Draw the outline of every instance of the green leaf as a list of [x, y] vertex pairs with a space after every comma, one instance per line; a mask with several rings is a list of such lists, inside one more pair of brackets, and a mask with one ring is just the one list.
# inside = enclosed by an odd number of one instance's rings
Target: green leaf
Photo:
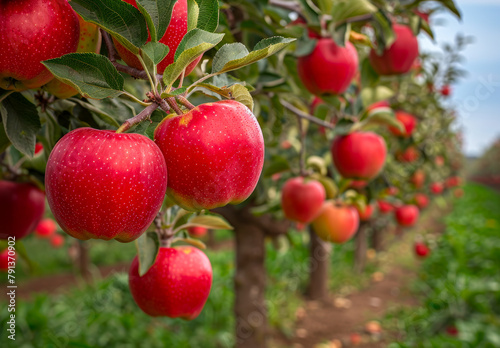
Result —
[[212, 229], [218, 229], [231, 230], [234, 228], [220, 217], [216, 216], [206, 215], [196, 216], [190, 220], [187, 227], [193, 227], [198, 226], [207, 228]]
[[73, 53], [42, 62], [58, 79], [76, 89], [83, 97], [95, 99], [113, 98], [121, 95], [124, 87], [124, 79], [115, 68], [109, 59], [102, 55], [91, 53]]
[[368, 14], [376, 12], [377, 8], [371, 2], [367, 0], [337, 0], [331, 9], [332, 20], [335, 22], [340, 22], [345, 20], [351, 18]]
[[41, 128], [38, 112], [36, 107], [20, 93], [13, 93], [4, 99], [0, 105], [0, 112], [2, 119], [4, 129], [7, 136], [10, 141], [15, 148], [24, 154], [30, 157], [34, 156], [36, 137]]
[[224, 34], [218, 34], [212, 33], [198, 29], [193, 29], [184, 36], [176, 51], [175, 58], [175, 62], [166, 68], [163, 75], [163, 79], [166, 86], [168, 86], [167, 91], [171, 88], [173, 84], [182, 73], [188, 65], [192, 63], [196, 59], [205, 52], [217, 45], [223, 38]]
[[330, 178], [324, 175], [320, 175], [316, 173], [312, 175], [311, 174], [311, 178], [316, 180], [320, 182], [325, 189], [327, 199], [333, 199], [338, 195], [339, 191], [339, 189], [335, 182]]
[[84, 101], [79, 99], [75, 99], [74, 102], [80, 105], [88, 110], [92, 112], [96, 115], [103, 121], [107, 124], [116, 128], [120, 127], [120, 123], [113, 118], [112, 116], [96, 106]]
[[250, 93], [246, 87], [240, 84], [235, 84], [229, 88], [232, 98], [246, 106], [253, 112], [254, 102], [252, 97]]
[[314, 26], [319, 26], [320, 24], [319, 18], [320, 12], [321, 12], [319, 8], [315, 7], [313, 3], [308, 0], [299, 0], [299, 1], [302, 11], [300, 11], [304, 16], [305, 17], [308, 24]]
[[404, 125], [396, 119], [393, 111], [389, 108], [381, 107], [383, 108], [378, 108], [369, 113], [367, 118], [360, 123], [354, 128], [359, 129], [367, 129], [373, 126], [380, 125], [384, 125], [393, 127], [398, 128], [401, 132], [405, 132]]
[[199, 14], [197, 24], [197, 28], [210, 32], [214, 32], [217, 30], [219, 23], [219, 0], [196, 0], [199, 6]]
[[374, 87], [369, 87], [363, 88], [361, 92], [361, 96], [363, 103], [365, 107], [370, 105], [376, 102], [386, 100], [390, 98], [395, 94], [394, 91], [387, 87], [382, 85], [379, 85]]
[[378, 55], [381, 55], [385, 49], [390, 47], [396, 38], [394, 31], [393, 31], [391, 18], [383, 11], [379, 10], [378, 12], [374, 13], [372, 23], [375, 33], [376, 41], [377, 39], [376, 51]]
[[283, 172], [288, 171], [291, 169], [290, 165], [288, 161], [285, 157], [281, 156], [273, 156], [271, 161], [269, 161], [270, 165], [266, 166], [265, 171], [264, 169], [263, 176], [266, 177], [270, 177], [274, 174]]
[[[4, 152], [11, 143], [7, 136], [7, 135], [5, 132], [4, 124], [2, 123], [0, 123], [0, 153]], [[1, 109], [1, 105], [0, 107]]]
[[236, 59], [235, 56], [241, 56], [235, 51], [236, 46], [232, 46], [220, 55], [216, 54], [213, 61], [213, 65], [212, 74], [216, 73], [219, 74], [238, 69], [256, 62], [262, 59], [264, 59], [276, 53], [297, 39], [289, 39], [281, 37], [270, 37], [272, 38], [267, 38], [259, 42], [254, 48], [254, 50], [246, 55]]
[[148, 29], [144, 18], [140, 11], [133, 6], [121, 0], [74, 0], [69, 3], [73, 8], [85, 21], [93, 23], [105, 30], [124, 46], [129, 50], [135, 54], [139, 54], [139, 48], [144, 45], [148, 38]]
[[306, 56], [312, 53], [317, 44], [318, 39], [309, 38], [306, 31], [306, 33], [297, 41], [296, 46], [296, 48], [294, 52], [294, 56], [297, 57], [301, 57]]
[[139, 268], [139, 276], [144, 276], [154, 263], [158, 254], [160, 244], [158, 236], [156, 232], [147, 232], [142, 235], [136, 240], [136, 247], [138, 252]]
[[204, 250], [206, 249], [206, 245], [201, 240], [190, 238], [176, 238], [175, 240], [176, 242], [179, 241], [189, 244], [200, 249]]
[[156, 74], [155, 66], [159, 64], [167, 55], [169, 52], [169, 47], [159, 42], [154, 42], [152, 41], [143, 46], [141, 50], [141, 54], [145, 63], [147, 70], [152, 74]]
[[212, 73], [218, 72], [223, 69], [225, 64], [229, 61], [236, 60], [245, 57], [250, 53], [244, 44], [237, 42], [239, 43], [232, 43], [223, 45], [217, 52], [214, 57], [212, 64]]
[[198, 4], [197, 1], [193, 0], [187, 0], [187, 9], [188, 17], [187, 24], [188, 22], [187, 30], [190, 31], [196, 28], [197, 26], [199, 15], [200, 9]]
[[173, 9], [176, 2], [175, 0], [137, 0], [136, 2], [147, 23], [151, 37], [151, 40], [154, 42], [159, 40], [163, 37], [170, 22]]
[[456, 6], [454, 1], [452, 0], [437, 0], [437, 2], [440, 2], [454, 14], [459, 18], [461, 18], [461, 14], [457, 7]]

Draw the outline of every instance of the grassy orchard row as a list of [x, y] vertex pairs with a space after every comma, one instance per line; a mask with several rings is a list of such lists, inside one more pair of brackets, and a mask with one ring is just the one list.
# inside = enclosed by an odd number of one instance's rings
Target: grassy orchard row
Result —
[[[152, 316], [165, 316], [193, 319], [199, 314], [208, 296], [212, 282], [212, 269], [209, 261], [203, 252], [191, 246], [170, 247], [173, 241], [195, 242], [190, 239], [174, 237], [177, 233], [190, 227], [230, 227], [218, 218], [200, 215], [188, 221], [192, 211], [207, 210], [244, 201], [254, 190], [262, 169], [264, 157], [264, 143], [261, 130], [255, 117], [248, 107], [236, 100], [220, 101], [195, 107], [185, 98], [186, 94], [169, 97], [174, 82], [179, 79], [181, 87], [184, 78], [199, 62], [203, 52], [214, 46], [224, 36], [194, 28], [188, 33], [187, 0], [179, 0], [171, 9], [161, 9], [161, 15], [171, 16], [169, 23], [152, 23], [148, 13], [134, 1], [127, 1], [131, 6], [115, 1], [111, 7], [140, 19], [149, 25], [150, 39], [163, 24], [163, 33], [155, 38], [154, 52], [143, 50], [141, 54], [132, 43], [135, 38], [123, 38], [108, 21], [115, 13], [104, 14], [95, 10], [97, 5], [74, 0], [72, 4], [86, 20], [90, 20], [106, 30], [113, 38], [117, 51], [129, 67], [114, 65], [134, 75], [146, 74], [152, 88], [145, 109], [135, 117], [127, 121], [115, 132], [84, 127], [70, 131], [60, 139], [50, 152], [45, 172], [45, 193], [28, 183], [0, 182], [1, 194], [9, 227], [0, 237], [21, 239], [33, 230], [43, 214], [45, 194], [52, 212], [62, 230], [80, 240], [99, 239], [129, 242], [136, 240], [155, 222], [160, 248], [151, 255], [142, 255], [141, 259], [136, 258], [131, 265], [129, 281], [132, 294], [139, 307]], [[94, 24], [80, 25], [77, 14], [65, 0], [51, 0], [47, 7], [40, 1], [1, 2], [3, 18], [9, 25], [0, 38], [7, 48], [0, 65], [0, 74], [3, 89], [15, 91], [42, 88], [61, 98], [79, 93], [92, 98], [92, 90], [87, 91], [69, 74], [59, 80], [69, 85], [59, 85], [57, 92], [47, 84], [53, 76], [42, 61], [78, 51], [78, 40], [89, 42], [88, 27], [98, 32]], [[179, 116], [166, 118], [156, 127], [152, 140], [143, 135], [123, 132], [147, 118], [158, 108], [166, 112], [175, 111]], [[271, 40], [259, 46], [264, 53], [260, 53], [234, 65], [230, 48], [227, 57], [220, 51], [219, 70], [232, 70], [266, 57], [279, 50]], [[23, 30], [24, 22], [13, 20], [20, 12], [27, 21], [44, 15], [52, 19], [51, 23], [37, 32]], [[167, 193], [170, 207], [175, 204], [181, 207], [171, 219], [158, 214]], [[217, 1], [204, 3], [202, 10], [211, 11], [209, 19], [218, 21], [218, 5]], [[195, 35], [200, 42], [204, 37], [217, 41], [209, 47], [202, 43], [194, 47], [188, 46]], [[206, 18], [200, 18], [199, 24], [213, 32], [219, 23], [207, 23]], [[74, 53], [67, 56], [77, 60], [102, 58]], [[16, 168], [8, 167], [12, 180], [20, 177]], [[20, 57], [15, 52], [28, 52], [36, 47], [34, 54]], [[115, 59], [112, 47], [106, 39], [111, 59]], [[95, 46], [90, 51], [99, 51], [99, 40], [94, 40]], [[156, 73], [165, 75], [161, 84], [157, 79]], [[1, 98], [8, 102], [11, 91]], [[48, 44], [37, 48], [39, 42]], [[232, 93], [222, 91], [228, 98]], [[64, 41], [60, 33], [65, 33]]]

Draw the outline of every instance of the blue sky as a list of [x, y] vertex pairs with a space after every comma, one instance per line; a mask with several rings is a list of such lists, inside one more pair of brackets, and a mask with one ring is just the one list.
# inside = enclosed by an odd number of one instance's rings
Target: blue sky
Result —
[[456, 2], [462, 13], [462, 22], [458, 21], [455, 17], [444, 13], [436, 14], [431, 17], [431, 24], [443, 21], [443, 25], [433, 25], [437, 44], [421, 34], [419, 38], [422, 51], [437, 51], [443, 42], [453, 43], [456, 33], [459, 32], [475, 38], [475, 42], [467, 47], [464, 53], [466, 60], [463, 65], [464, 69], [468, 71], [467, 77], [461, 80], [454, 86], [450, 103], [457, 109], [459, 116], [459, 123], [463, 128], [465, 139], [464, 151], [468, 155], [480, 155], [496, 138], [500, 137], [500, 0], [457, 0]]

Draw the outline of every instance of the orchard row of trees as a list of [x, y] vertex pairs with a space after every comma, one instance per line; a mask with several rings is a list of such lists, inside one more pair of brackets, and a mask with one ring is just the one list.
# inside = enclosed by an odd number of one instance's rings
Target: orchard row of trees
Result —
[[[130, 289], [139, 307], [149, 315], [195, 319], [210, 293], [212, 274], [210, 262], [202, 251], [203, 243], [185, 232], [190, 228], [234, 229], [236, 245], [235, 306], [237, 347], [265, 347], [269, 332], [265, 296], [266, 272], [264, 267], [266, 238], [276, 239], [289, 234], [292, 221], [299, 230], [310, 225], [310, 280], [306, 294], [316, 300], [328, 295], [327, 280], [330, 244], [356, 239], [356, 270], [363, 270], [369, 236], [374, 249], [380, 249], [392, 213], [400, 227], [413, 226], [432, 196], [460, 185], [461, 137], [454, 124], [455, 114], [446, 101], [451, 85], [464, 73], [457, 65], [469, 39], [459, 36], [454, 44], [446, 46], [442, 57], [419, 52], [417, 34], [434, 36], [429, 17], [441, 10], [461, 16], [453, 1], [318, 0], [314, 1], [251, 0], [239, 1], [195, 0], [109, 0], [107, 5], [91, 0], [24, 0], [15, 2], [0, 2], [0, 42], [5, 48], [0, 56], [0, 148], [1, 154], [0, 209], [7, 227], [0, 235], [3, 240], [15, 240], [18, 251], [23, 249], [21, 239], [34, 230], [44, 211], [45, 197], [61, 229], [79, 240], [100, 239], [138, 243], [138, 257], [133, 261], [129, 276]], [[51, 19], [32, 32], [18, 19], [20, 14], [28, 21], [42, 16]], [[428, 253], [426, 244], [416, 245], [420, 255]]]

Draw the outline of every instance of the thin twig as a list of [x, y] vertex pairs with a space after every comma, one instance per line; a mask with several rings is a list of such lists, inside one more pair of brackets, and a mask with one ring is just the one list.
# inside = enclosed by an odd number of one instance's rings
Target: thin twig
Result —
[[269, 0], [269, 5], [278, 7], [292, 11], [300, 13], [302, 9], [299, 3], [294, 1], [278, 0]]
[[295, 107], [291, 104], [281, 99], [280, 100], [281, 104], [288, 110], [300, 117], [314, 123], [329, 129], [334, 129], [334, 126], [331, 124], [317, 118], [302, 111]]
[[181, 95], [175, 97], [177, 101], [190, 110], [194, 109], [196, 107], [191, 103], [186, 99], [186, 98]]
[[298, 115], [295, 116], [297, 116], [298, 128], [301, 146], [300, 149], [299, 164], [300, 172], [300, 176], [304, 177], [307, 175], [306, 170], [305, 163], [306, 151], [306, 139], [304, 129], [302, 122], [302, 118]]
[[182, 115], [184, 114], [180, 108], [179, 107], [175, 99], [175, 97], [169, 97], [165, 99], [168, 104], [177, 114], [178, 115]]
[[141, 111], [139, 114], [134, 117], [127, 120], [120, 126], [116, 132], [117, 133], [122, 133], [126, 131], [132, 127], [132, 126], [141, 122], [145, 120], [150, 117], [150, 115], [160, 106], [156, 103], [153, 103]]

